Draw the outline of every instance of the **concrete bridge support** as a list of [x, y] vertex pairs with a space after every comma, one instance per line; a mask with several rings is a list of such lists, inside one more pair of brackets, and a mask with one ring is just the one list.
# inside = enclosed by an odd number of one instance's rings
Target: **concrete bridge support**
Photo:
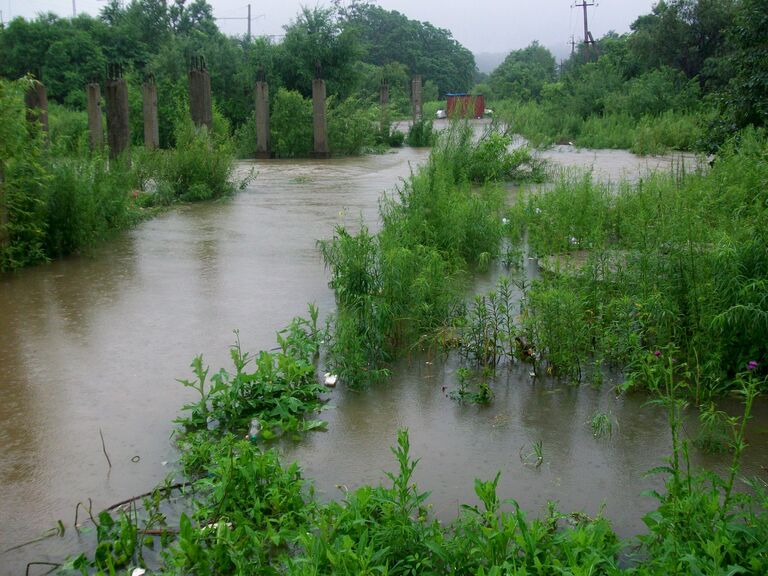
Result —
[[271, 157], [270, 141], [269, 112], [269, 89], [266, 81], [260, 80], [256, 82], [255, 91], [255, 110], [256, 132], [257, 141], [256, 146], [256, 157], [262, 159], [267, 159]]
[[326, 158], [330, 157], [330, 151], [327, 132], [326, 105], [326, 89], [324, 80], [317, 78], [313, 80], [312, 89], [313, 109], [314, 147], [314, 156], [317, 158]]
[[418, 75], [412, 78], [411, 87], [411, 98], [413, 121], [414, 123], [420, 121], [423, 116], [422, 87], [422, 77]]
[[144, 139], [145, 148], [150, 149], [155, 149], [159, 147], [159, 132], [158, 115], [157, 92], [157, 87], [154, 80], [150, 79], [142, 84], [143, 101]]
[[203, 57], [194, 57], [191, 64], [191, 68], [189, 72], [189, 88], [190, 110], [192, 120], [197, 127], [206, 126], [210, 132], [213, 126], [212, 107], [210, 75], [207, 70]]
[[122, 66], [112, 65], [109, 70], [108, 78], [105, 84], [105, 96], [107, 111], [107, 137], [110, 158], [116, 158], [129, 148], [130, 142], [129, 110], [127, 85], [125, 80], [122, 76]]
[[95, 151], [101, 149], [103, 145], [103, 135], [100, 85], [97, 83], [91, 83], [86, 86], [87, 100], [87, 108], [90, 150]]
[[43, 131], [46, 141], [49, 129], [48, 118], [48, 108], [47, 91], [45, 86], [41, 82], [34, 80], [32, 85], [25, 95], [25, 105], [28, 110], [27, 115], [28, 121], [32, 123], [39, 122]]

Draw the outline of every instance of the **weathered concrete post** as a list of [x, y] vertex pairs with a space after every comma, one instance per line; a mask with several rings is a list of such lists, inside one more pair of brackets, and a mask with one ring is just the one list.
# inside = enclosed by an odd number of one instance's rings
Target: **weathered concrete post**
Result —
[[111, 64], [108, 68], [108, 76], [105, 86], [105, 97], [107, 109], [107, 132], [110, 158], [116, 158], [129, 147], [130, 141], [129, 112], [127, 85], [123, 75], [122, 65]]
[[157, 88], [153, 78], [150, 74], [147, 81], [142, 84], [143, 100], [144, 138], [144, 144], [147, 149], [155, 149], [159, 147], [159, 128], [158, 119]]
[[420, 121], [423, 115], [422, 96], [422, 77], [418, 75], [413, 77], [411, 84], [411, 97], [413, 120], [414, 123]]
[[45, 87], [41, 82], [34, 80], [32, 85], [25, 95], [25, 105], [27, 109], [27, 118], [30, 123], [39, 122], [46, 138], [48, 133], [48, 109], [47, 92]]
[[388, 93], [389, 95], [388, 86], [388, 82], [386, 79], [382, 79], [380, 86], [380, 104], [383, 109], [388, 105]]
[[256, 130], [257, 141], [256, 152], [256, 157], [261, 159], [270, 158], [271, 154], [270, 146], [269, 119], [269, 91], [267, 82], [264, 79], [263, 71], [261, 71], [255, 87], [255, 108]]
[[100, 150], [103, 145], [103, 140], [102, 119], [100, 85], [94, 82], [87, 85], [86, 89], [87, 95], [87, 106], [89, 137], [89, 143], [92, 151]]
[[205, 126], [211, 131], [213, 124], [210, 76], [207, 70], [203, 56], [197, 56], [192, 58], [189, 74], [189, 85], [190, 113], [194, 124], [198, 127]]
[[389, 128], [390, 130], [388, 107], [388, 82], [386, 79], [382, 79], [380, 86], [380, 109], [381, 113], [380, 124], [380, 133], [383, 135], [389, 136]]
[[328, 158], [330, 155], [327, 133], [326, 104], [326, 89], [324, 80], [320, 76], [320, 65], [318, 61], [316, 65], [316, 76], [312, 84], [314, 144], [314, 156], [317, 158]]

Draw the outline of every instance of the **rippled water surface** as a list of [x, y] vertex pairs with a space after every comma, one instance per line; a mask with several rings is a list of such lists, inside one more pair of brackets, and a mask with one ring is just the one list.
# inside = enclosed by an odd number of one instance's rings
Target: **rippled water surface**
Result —
[[[376, 226], [377, 202], [382, 192], [393, 188], [428, 152], [405, 148], [392, 154], [330, 161], [275, 161], [242, 163], [242, 172], [254, 167], [259, 176], [230, 201], [180, 207], [120, 235], [88, 254], [0, 277], [0, 550], [29, 541], [61, 521], [71, 524], [77, 502], [92, 498], [94, 511], [152, 488], [168, 474], [175, 457], [169, 439], [180, 406], [191, 397], [174, 379], [188, 377], [191, 358], [202, 351], [214, 369], [227, 365], [236, 328], [246, 351], [273, 347], [275, 332], [314, 301], [325, 315], [335, 306], [315, 240], [330, 237], [336, 224]], [[389, 451], [399, 427], [409, 427], [414, 455], [421, 458], [416, 477], [441, 517], [450, 520], [460, 502], [471, 501], [474, 477], [489, 478], [502, 471], [501, 492], [537, 514], [548, 500], [558, 500], [563, 510], [582, 509], [593, 515], [603, 506], [622, 535], [641, 530], [640, 515], [653, 504], [639, 493], [658, 481], [642, 475], [668, 452], [669, 437], [662, 414], [643, 405], [642, 397], [615, 398], [608, 385], [601, 391], [533, 381], [524, 366], [505, 371], [496, 386], [496, 401], [488, 408], [458, 405], [444, 396], [443, 386], [454, 387], [456, 365], [436, 358], [411, 357], [395, 367], [391, 381], [362, 393], [333, 390], [323, 417], [329, 421], [329, 432], [314, 434], [297, 445], [285, 445], [286, 457], [299, 460], [323, 497], [333, 497], [364, 482], [379, 482], [395, 462]], [[600, 178], [615, 179], [672, 163], [671, 159], [646, 159], [615, 151], [580, 151], [560, 146], [546, 153], [558, 165], [591, 166]], [[72, 542], [53, 539], [0, 556], [0, 574], [22, 573], [27, 561], [56, 558]], [[747, 473], [764, 474], [766, 459], [765, 410], [756, 420]], [[611, 439], [594, 440], [586, 422], [597, 409], [611, 412], [619, 423]], [[538, 469], [523, 465], [519, 454], [541, 440], [545, 461]], [[100, 430], [113, 466], [109, 469], [102, 449]]]

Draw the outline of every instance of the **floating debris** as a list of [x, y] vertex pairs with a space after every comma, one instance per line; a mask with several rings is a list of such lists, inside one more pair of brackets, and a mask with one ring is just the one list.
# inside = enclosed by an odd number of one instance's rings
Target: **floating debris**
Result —
[[327, 387], [331, 387], [331, 388], [336, 386], [338, 378], [338, 376], [329, 372], [324, 374], [324, 382]]
[[253, 418], [250, 423], [249, 431], [246, 438], [252, 441], [257, 440], [261, 432], [262, 427], [260, 422], [258, 418]]

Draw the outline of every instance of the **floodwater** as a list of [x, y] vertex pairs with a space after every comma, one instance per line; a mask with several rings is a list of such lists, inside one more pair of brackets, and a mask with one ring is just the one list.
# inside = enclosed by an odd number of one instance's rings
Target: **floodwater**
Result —
[[[200, 352], [213, 369], [229, 366], [229, 348], [237, 328], [245, 351], [274, 347], [274, 333], [314, 301], [325, 315], [335, 306], [315, 240], [330, 237], [338, 224], [376, 228], [378, 199], [427, 157], [427, 151], [405, 148], [389, 155], [322, 161], [265, 161], [240, 164], [243, 173], [253, 168], [258, 174], [248, 187], [229, 201], [180, 207], [120, 235], [90, 253], [0, 277], [0, 574], [22, 574], [28, 561], [59, 561], [72, 545], [71, 527], [77, 503], [92, 499], [94, 512], [150, 489], [173, 471], [172, 422], [191, 395], [175, 379], [190, 376], [189, 363]], [[489, 408], [461, 405], [445, 397], [442, 386], [454, 387], [455, 364], [438, 358], [412, 357], [395, 366], [392, 380], [366, 392], [331, 391], [324, 415], [330, 430], [285, 447], [286, 458], [299, 460], [323, 497], [339, 497], [342, 489], [384, 480], [383, 471], [395, 467], [389, 447], [395, 443], [397, 428], [409, 427], [413, 456], [421, 458], [416, 477], [422, 488], [431, 491], [435, 514], [448, 521], [462, 502], [473, 501], [473, 480], [502, 473], [500, 495], [518, 500], [533, 515], [549, 500], [558, 500], [563, 511], [582, 510], [593, 516], [603, 507], [622, 535], [641, 531], [640, 515], [653, 504], [639, 493], [659, 482], [642, 474], [668, 454], [669, 438], [662, 413], [644, 406], [643, 397], [615, 397], [607, 384], [599, 391], [531, 379], [524, 365], [500, 372], [495, 401]], [[593, 167], [599, 176], [615, 180], [667, 162], [614, 151], [577, 151], [564, 146], [546, 153], [557, 164]], [[758, 416], [746, 474], [764, 474], [766, 417]], [[618, 423], [611, 437], [595, 441], [586, 422], [597, 409], [610, 412]], [[53, 538], [3, 554], [4, 550], [34, 539], [60, 521], [70, 528], [65, 539]], [[545, 461], [536, 469], [520, 459], [540, 440]], [[720, 462], [696, 455], [697, 461], [718, 467]], [[479, 280], [479, 287], [493, 282], [490, 277]]]

